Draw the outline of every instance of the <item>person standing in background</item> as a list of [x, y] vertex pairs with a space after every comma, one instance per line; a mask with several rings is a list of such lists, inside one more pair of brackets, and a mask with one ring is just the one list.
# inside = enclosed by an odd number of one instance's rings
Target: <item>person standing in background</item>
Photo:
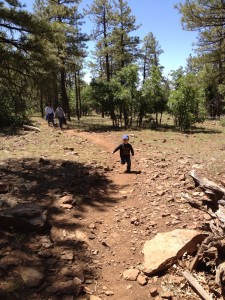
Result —
[[51, 103], [48, 103], [45, 109], [46, 119], [48, 123], [49, 127], [51, 122], [55, 128], [54, 117], [54, 112], [53, 107], [49, 104]]
[[62, 125], [65, 118], [65, 114], [61, 106], [59, 105], [55, 111], [55, 117], [58, 118], [60, 130], [61, 129], [64, 127]]

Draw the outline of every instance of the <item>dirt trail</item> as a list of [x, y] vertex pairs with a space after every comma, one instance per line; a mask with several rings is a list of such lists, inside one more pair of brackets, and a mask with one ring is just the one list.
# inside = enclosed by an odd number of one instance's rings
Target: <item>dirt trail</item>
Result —
[[[141, 172], [138, 170], [134, 169], [138, 166], [139, 156], [139, 151], [135, 151], [135, 155], [132, 160], [132, 165], [135, 173], [128, 174], [124, 174], [124, 172], [126, 168], [126, 166], [124, 166], [120, 165], [119, 152], [112, 154], [112, 152], [115, 148], [121, 141], [115, 135], [114, 138], [108, 136], [104, 134], [93, 133], [83, 132], [77, 132], [73, 130], [67, 130], [66, 133], [67, 136], [78, 136], [89, 141], [93, 144], [98, 145], [103, 151], [103, 149], [108, 153], [109, 157], [109, 166], [114, 169], [113, 171], [109, 173], [109, 176], [113, 182], [121, 188], [129, 182], [130, 187], [131, 186], [133, 185], [132, 181], [134, 181], [136, 177], [136, 173]], [[121, 137], [122, 139], [122, 135], [121, 133]]]
[[98, 292], [103, 292], [102, 300], [108, 298], [104, 295], [104, 291], [113, 293], [109, 299], [133, 300], [145, 299], [146, 292], [143, 293], [143, 288], [135, 282], [135, 285], [130, 282], [126, 282], [122, 277], [122, 273], [128, 268], [136, 265], [142, 258], [140, 251], [142, 242], [138, 236], [138, 231], [134, 228], [130, 229], [128, 226], [130, 222], [130, 217], [139, 214], [140, 209], [136, 199], [135, 186], [136, 185], [140, 170], [134, 169], [136, 167], [141, 168], [138, 163], [139, 157], [139, 151], [135, 150], [135, 155], [132, 159], [132, 169], [134, 173], [128, 174], [124, 173], [126, 166], [120, 165], [119, 152], [112, 154], [112, 150], [121, 142], [116, 136], [113, 138], [104, 134], [80, 132], [71, 131], [67, 131], [65, 135], [72, 136], [78, 136], [91, 142], [107, 152], [109, 156], [109, 166], [111, 166], [111, 171], [106, 175], [116, 188], [108, 191], [108, 196], [113, 200], [114, 204], [107, 208], [104, 213], [93, 208], [89, 208], [88, 215], [85, 216], [89, 221], [98, 222], [100, 219], [102, 224], [98, 224], [97, 229], [97, 234], [98, 238], [92, 241], [93, 247], [99, 250], [98, 258], [101, 271], [101, 278], [97, 284], [97, 288]]
[[[16, 299], [14, 291], [12, 297], [6, 299], [59, 300], [69, 299], [89, 300], [88, 294], [98, 296], [102, 300], [138, 300], [149, 299], [149, 288], [155, 288], [159, 291], [173, 291], [176, 295], [173, 299], [197, 300], [195, 293], [185, 294], [185, 290], [179, 289], [179, 284], [171, 286], [170, 275], [181, 276], [180, 270], [169, 269], [163, 276], [147, 278], [147, 284], [143, 286], [136, 281], [125, 281], [122, 275], [125, 270], [131, 268], [141, 269], [143, 262], [142, 250], [144, 242], [154, 237], [157, 233], [182, 228], [202, 230], [201, 227], [206, 221], [204, 214], [195, 210], [182, 200], [181, 193], [194, 193], [194, 184], [187, 175], [193, 165], [199, 166], [207, 161], [215, 163], [215, 154], [210, 151], [211, 140], [205, 140], [204, 149], [209, 149], [207, 156], [202, 163], [199, 157], [199, 137], [153, 131], [134, 133], [128, 132], [135, 154], [132, 158], [132, 172], [128, 174], [124, 173], [126, 166], [120, 164], [119, 153], [112, 154], [113, 149], [121, 142], [122, 132], [83, 132], [67, 128], [61, 130], [47, 126], [45, 121], [38, 119], [38, 124], [41, 128], [41, 133], [26, 132], [21, 135], [2, 137], [2, 161], [0, 165], [0, 172], [5, 181], [13, 184], [14, 190], [6, 196], [14, 204], [29, 201], [36, 203], [48, 212], [48, 227], [43, 234], [28, 234], [19, 239], [16, 231], [10, 236], [5, 236], [0, 259], [10, 261], [8, 272], [4, 272], [0, 286], [0, 299], [2, 290], [19, 274], [26, 272], [26, 268], [35, 266], [43, 276], [43, 286], [38, 286], [36, 290], [22, 289], [23, 285], [17, 285], [22, 296]], [[65, 289], [75, 275], [81, 278], [87, 293], [75, 299], [73, 291]], [[14, 250], [22, 251], [22, 255], [28, 255], [30, 259], [23, 262], [21, 268], [9, 259]], [[217, 152], [219, 166], [223, 160], [221, 151]], [[3, 208], [7, 198], [3, 194], [0, 199]], [[201, 193], [197, 192], [194, 197], [201, 199]], [[218, 149], [222, 148], [222, 138], [218, 136], [221, 145]]]

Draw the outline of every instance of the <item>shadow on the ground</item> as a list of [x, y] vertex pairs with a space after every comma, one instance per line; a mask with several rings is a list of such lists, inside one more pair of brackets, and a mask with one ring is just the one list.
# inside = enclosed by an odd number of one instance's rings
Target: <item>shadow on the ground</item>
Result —
[[198, 127], [192, 126], [190, 130], [180, 131], [177, 126], [173, 125], [162, 124], [160, 127], [152, 129], [153, 130], [157, 131], [170, 132], [177, 132], [187, 134], [218, 134], [222, 133], [222, 131], [217, 129], [211, 129], [203, 127]]
[[[155, 131], [172, 132], [178, 132], [186, 134], [201, 134], [199, 133], [208, 134], [218, 134], [224, 132], [221, 130], [216, 129], [201, 127], [193, 126], [189, 129], [191, 130], [180, 131], [178, 127], [174, 125], [164, 124], [162, 124], [158, 127], [152, 126], [150, 125], [146, 127], [146, 126], [142, 128], [137, 128], [137, 126], [133, 126], [128, 128], [129, 130], [138, 131], [151, 130]], [[100, 124], [94, 124], [82, 122], [83, 123], [77, 124], [79, 123], [70, 123], [67, 128], [71, 129], [80, 130], [88, 132], [99, 132], [97, 133], [105, 132], [109, 132], [113, 131], [113, 132], [117, 131], [121, 132], [125, 130], [125, 128], [109, 126], [110, 125]]]
[[22, 128], [16, 127], [12, 127], [2, 128], [1, 126], [0, 131], [0, 136], [3, 136], [1, 137], [6, 136], [6, 137], [13, 136], [20, 136], [24, 135], [24, 130]]
[[132, 170], [130, 171], [124, 171], [125, 175], [126, 173], [129, 174], [137, 174], [135, 175], [140, 174], [141, 174], [141, 171], [139, 170], [140, 171], [136, 170]]
[[[114, 190], [118, 189], [107, 177], [103, 169], [71, 161], [57, 160], [51, 160], [26, 158], [21, 160], [11, 159], [1, 162], [0, 169], [1, 178], [10, 185], [10, 192], [6, 194], [0, 194], [0, 198], [1, 208], [8, 207], [16, 203], [32, 202], [36, 203], [48, 212], [48, 221], [46, 226], [41, 233], [29, 232], [29, 228], [24, 228], [24, 232], [20, 232], [15, 228], [10, 228], [6, 231], [4, 230], [0, 231], [4, 235], [0, 248], [0, 278], [4, 278], [3, 283], [8, 283], [7, 288], [0, 284], [0, 299], [39, 299], [33, 295], [38, 295], [45, 299], [50, 296], [46, 291], [46, 287], [56, 284], [60, 277], [60, 282], [64, 280], [71, 280], [70, 276], [59, 276], [63, 268], [67, 267], [76, 266], [83, 275], [87, 274], [87, 278], [95, 278], [97, 275], [96, 268], [93, 268], [92, 256], [88, 248], [88, 244], [83, 241], [75, 238], [74, 232], [80, 228], [79, 217], [82, 221], [90, 206], [98, 211], [103, 212], [107, 209], [107, 206], [112, 206], [117, 200], [110, 198], [108, 190]], [[44, 273], [43, 288], [41, 286], [31, 289], [26, 288], [18, 273], [20, 273], [18, 263], [21, 259], [22, 261], [21, 266], [40, 269]], [[59, 205], [59, 199], [69, 194], [75, 200], [71, 209]], [[57, 287], [57, 292], [56, 299], [62, 299], [61, 296], [66, 294], [65, 287]], [[10, 261], [6, 266], [7, 256], [18, 250], [18, 252], [14, 262]], [[72, 257], [68, 260], [60, 257], [64, 251], [73, 252]], [[58, 240], [51, 240], [52, 227], [58, 235]], [[61, 252], [54, 252], [55, 247], [59, 247]], [[27, 259], [22, 259], [25, 254]], [[86, 235], [88, 240], [89, 231]], [[46, 239], [48, 242], [42, 242]]]

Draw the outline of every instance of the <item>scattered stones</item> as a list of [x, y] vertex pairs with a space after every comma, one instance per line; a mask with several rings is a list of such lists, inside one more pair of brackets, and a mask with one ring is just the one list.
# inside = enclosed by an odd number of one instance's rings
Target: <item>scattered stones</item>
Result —
[[83, 289], [81, 281], [79, 278], [75, 277], [73, 280], [61, 281], [55, 282], [53, 286], [58, 288], [58, 292], [59, 290], [61, 294], [72, 294], [76, 297], [80, 294]]
[[144, 275], [140, 274], [139, 274], [137, 278], [137, 282], [142, 286], [146, 285], [148, 281], [148, 277]]
[[101, 300], [103, 299], [97, 296], [91, 295], [90, 295], [89, 299], [92, 300]]
[[93, 223], [89, 225], [88, 228], [91, 229], [97, 229], [95, 224]]
[[165, 191], [157, 191], [157, 193], [160, 197], [161, 196], [165, 195]]
[[7, 229], [11, 227], [15, 228], [17, 230], [21, 230], [40, 231], [44, 226], [47, 219], [47, 211], [41, 209], [40, 207], [33, 203], [22, 203], [24, 204], [19, 204], [14, 207], [6, 209], [0, 213], [0, 227], [4, 229]]
[[9, 184], [3, 183], [0, 182], [0, 193], [8, 193], [9, 189]]
[[164, 292], [163, 292], [159, 295], [164, 299], [172, 299], [174, 295], [172, 292], [166, 291]]
[[158, 289], [155, 287], [151, 287], [149, 291], [150, 296], [155, 297], [158, 295], [159, 295]]
[[[123, 299], [120, 293], [126, 294], [126, 299], [131, 299], [137, 296], [141, 298], [170, 299], [183, 296], [177, 294], [181, 283], [184, 292], [186, 288], [182, 283], [185, 278], [173, 275], [165, 275], [149, 278], [142, 273], [142, 263], [139, 256], [145, 237], [149, 239], [162, 230], [171, 230], [174, 226], [200, 228], [201, 222], [210, 221], [211, 216], [202, 214], [193, 214], [194, 208], [189, 208], [181, 196], [181, 191], [189, 189], [195, 192], [196, 201], [200, 201], [205, 199], [200, 191], [196, 192], [186, 176], [191, 161], [195, 161], [191, 155], [187, 161], [184, 155], [179, 155], [178, 147], [167, 151], [170, 147], [169, 143], [174, 139], [170, 135], [165, 141], [159, 132], [158, 139], [146, 141], [146, 147], [137, 149], [134, 168], [143, 168], [143, 172], [138, 176], [132, 173], [126, 179], [126, 183], [117, 182], [118, 186], [111, 182], [103, 187], [99, 187], [98, 183], [105, 180], [101, 176], [100, 172], [114, 181], [123, 178], [124, 174], [115, 176], [120, 173], [119, 162], [115, 162], [113, 168], [107, 151], [98, 151], [99, 159], [93, 160], [91, 154], [83, 165], [82, 151], [79, 151], [79, 157], [70, 156], [68, 162], [68, 153], [64, 153], [62, 159], [66, 161], [42, 158], [37, 164], [19, 162], [21, 182], [14, 182], [13, 170], [7, 180], [10, 184], [4, 195], [0, 195], [0, 208], [9, 207], [28, 199], [49, 208], [49, 226], [46, 231], [31, 236], [20, 234], [14, 234], [14, 230], [10, 230], [11, 237], [0, 239], [0, 275], [2, 280], [12, 274], [19, 274], [27, 280], [26, 287], [37, 287], [32, 295], [52, 299], [71, 300], [77, 298], [85, 285], [86, 294], [80, 295], [79, 299], [102, 300], [114, 295], [112, 298]], [[48, 145], [48, 149], [42, 151], [43, 157], [49, 157], [50, 151], [57, 152], [56, 145], [60, 144], [65, 150], [74, 151], [67, 142], [70, 138], [62, 144], [58, 142]], [[91, 146], [89, 139], [79, 141], [78, 137], [74, 136], [73, 146], [78, 147]], [[32, 271], [28, 272], [17, 272], [26, 265], [32, 265], [32, 269], [40, 273], [40, 277], [32, 275]], [[175, 296], [167, 291], [161, 292], [164, 280], [167, 285], [173, 284]], [[85, 133], [98, 143], [99, 139], [96, 133]], [[66, 130], [56, 134], [57, 138], [69, 135]], [[99, 161], [103, 152], [106, 157], [107, 163]], [[5, 169], [12, 170], [6, 162], [2, 168], [0, 164], [1, 171]], [[39, 193], [37, 199], [32, 199], [36, 188]], [[168, 149], [160, 149], [165, 146], [160, 141], [168, 142]], [[180, 163], [174, 162], [175, 155], [181, 159]], [[178, 264], [174, 273], [180, 274]], [[43, 275], [42, 266], [45, 266], [45, 278]], [[49, 180], [53, 173], [56, 180]], [[121, 274], [121, 267], [128, 270]], [[8, 199], [15, 197], [13, 204]], [[183, 265], [190, 262], [182, 259]], [[152, 258], [157, 259], [159, 251]], [[119, 280], [119, 275], [127, 281]], [[102, 289], [103, 281], [107, 288]], [[113, 133], [107, 132], [111, 139]], [[38, 171], [37, 166], [44, 169]], [[96, 295], [91, 294], [101, 294], [102, 298]], [[111, 199], [108, 203], [102, 201]], [[48, 237], [50, 228], [51, 238]], [[180, 244], [175, 240], [173, 244]], [[173, 151], [178, 154], [171, 155]], [[35, 283], [31, 281], [36, 277]], [[35, 178], [36, 172], [39, 177]], [[179, 258], [178, 253], [175, 259]]]
[[55, 286], [50, 286], [45, 289], [46, 293], [52, 295], [50, 294], [54, 294], [58, 292], [58, 288]]
[[140, 224], [140, 221], [138, 217], [132, 217], [130, 221], [132, 225], [133, 223], [136, 227], [137, 226]]
[[138, 276], [140, 272], [139, 270], [135, 269], [129, 269], [123, 272], [123, 277], [125, 280], [132, 281], [136, 281]]
[[66, 260], [73, 260], [74, 256], [73, 251], [71, 250], [66, 250], [68, 251], [63, 251], [61, 255], [61, 259]]
[[206, 221], [209, 221], [213, 218], [208, 214], [204, 214], [203, 216]]
[[22, 269], [21, 267], [20, 274], [22, 279], [25, 285], [29, 288], [31, 288], [39, 286], [41, 282], [44, 278], [44, 274], [38, 270], [34, 268], [27, 268], [23, 267]]
[[113, 296], [114, 294], [114, 292], [112, 291], [106, 290], [108, 291], [104, 291], [104, 294], [108, 296]]
[[180, 276], [176, 276], [172, 275], [169, 277], [169, 282], [173, 283], [171, 284], [175, 284], [180, 285], [183, 281], [184, 283], [184, 277]]

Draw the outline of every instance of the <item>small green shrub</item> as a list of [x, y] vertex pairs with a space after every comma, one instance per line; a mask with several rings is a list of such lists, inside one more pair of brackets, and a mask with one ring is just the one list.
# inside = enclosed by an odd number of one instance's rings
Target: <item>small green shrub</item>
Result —
[[221, 119], [220, 121], [220, 125], [223, 127], [225, 127], [225, 119]]

